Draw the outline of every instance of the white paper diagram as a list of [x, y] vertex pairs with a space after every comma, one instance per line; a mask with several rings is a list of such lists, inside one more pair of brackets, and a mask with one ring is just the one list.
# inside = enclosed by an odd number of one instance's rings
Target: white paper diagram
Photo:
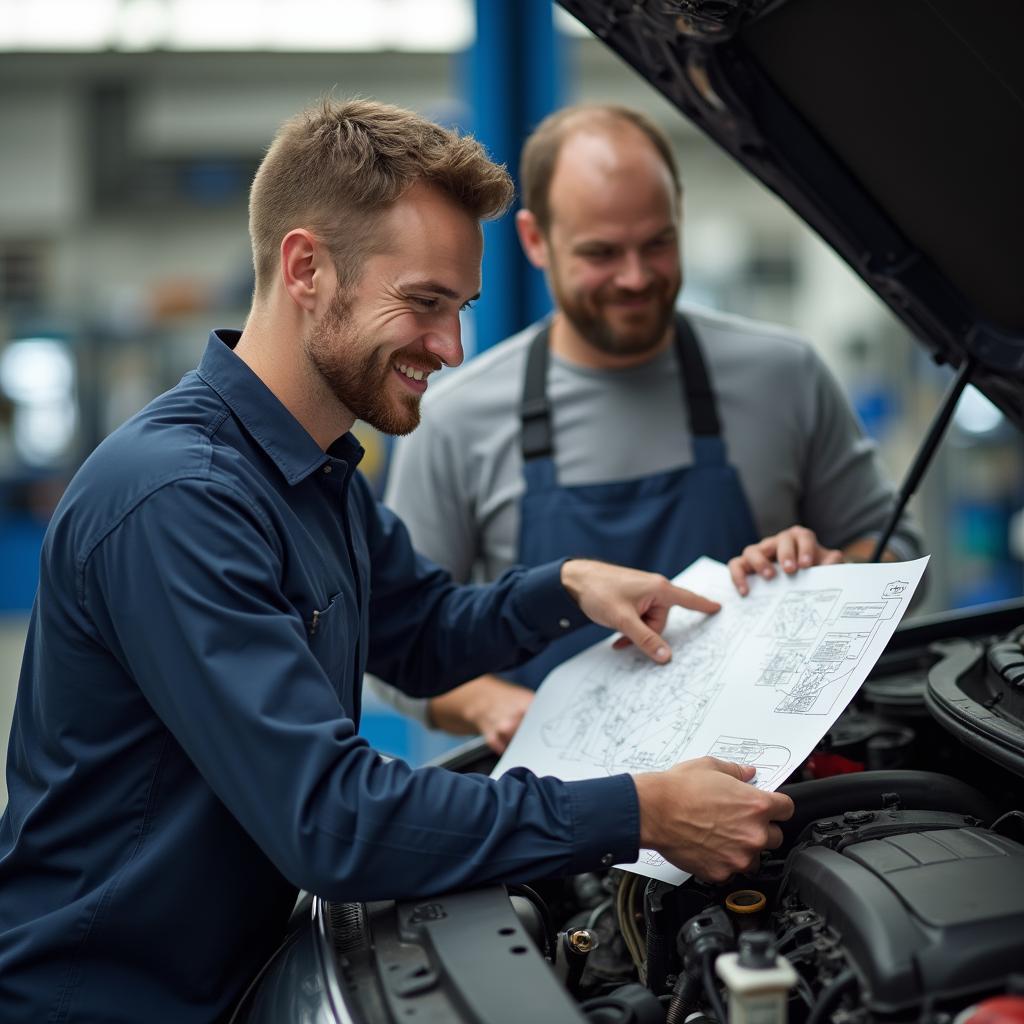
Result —
[[751, 628], [765, 608], [763, 599], [753, 599], [739, 607], [734, 615], [691, 624], [678, 631], [672, 647], [679, 646], [686, 653], [659, 672], [649, 672], [651, 661], [634, 650], [616, 654], [605, 666], [592, 672], [585, 683], [572, 691], [564, 708], [541, 725], [540, 742], [565, 763], [578, 763], [610, 773], [663, 770], [682, 760], [724, 685], [729, 658], [743, 630]]
[[[633, 649], [615, 651], [610, 637], [568, 660], [548, 676], [493, 774], [497, 776], [515, 765], [568, 780], [660, 770], [704, 754], [756, 767], [755, 785], [774, 790], [806, 759], [864, 681], [907, 608], [927, 564], [927, 558], [907, 563], [823, 566], [767, 581], [751, 577], [749, 596], [739, 597], [724, 565], [702, 557], [674, 581], [722, 603], [722, 611], [710, 617], [675, 608], [662, 635], [674, 651], [672, 661], [660, 667]], [[633, 870], [677, 884], [687, 876], [653, 851], [643, 851]]]
[[755, 767], [756, 773], [752, 783], [763, 789], [771, 790], [783, 781], [783, 773], [791, 762], [792, 754], [789, 748], [780, 744], [765, 743], [755, 738], [730, 736], [719, 736], [707, 753], [720, 759]]
[[807, 715], [829, 715], [845, 691], [848, 683], [884, 622], [900, 613], [907, 582], [888, 583], [882, 592], [894, 595], [876, 602], [844, 603], [833, 613], [842, 593], [837, 590], [796, 590], [785, 596], [768, 617], [761, 635], [774, 640], [757, 685], [771, 687], [780, 693], [780, 700], [773, 710], [777, 713]]

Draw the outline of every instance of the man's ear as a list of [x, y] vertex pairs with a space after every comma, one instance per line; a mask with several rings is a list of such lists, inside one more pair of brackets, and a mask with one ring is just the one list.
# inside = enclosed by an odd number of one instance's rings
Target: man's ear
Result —
[[516, 229], [524, 252], [531, 264], [535, 267], [542, 270], [548, 269], [549, 263], [549, 257], [547, 240], [539, 226], [535, 216], [531, 211], [523, 209], [517, 212], [515, 218]]
[[312, 233], [305, 229], [298, 228], [290, 231], [283, 237], [280, 248], [280, 272], [282, 285], [293, 302], [308, 313], [315, 313], [319, 302], [323, 300], [325, 294], [331, 294], [330, 283], [323, 280], [327, 267], [325, 261], [325, 249]]

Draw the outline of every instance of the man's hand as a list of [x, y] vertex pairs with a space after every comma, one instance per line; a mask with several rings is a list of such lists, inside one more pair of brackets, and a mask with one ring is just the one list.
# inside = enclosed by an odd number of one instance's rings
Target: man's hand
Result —
[[749, 592], [747, 575], [758, 574], [767, 580], [776, 576], [776, 564], [780, 565], [786, 574], [791, 575], [800, 569], [818, 565], [840, 564], [845, 560], [843, 551], [824, 547], [818, 543], [815, 533], [807, 528], [796, 525], [744, 548], [741, 554], [729, 561], [728, 568], [737, 591], [744, 596]]
[[534, 691], [491, 675], [485, 675], [461, 685], [444, 694], [428, 700], [428, 713], [432, 726], [456, 734], [480, 734], [497, 754], [504, 752], [534, 697]]
[[775, 822], [789, 820], [794, 810], [792, 799], [782, 794], [765, 792], [748, 783], [755, 773], [753, 768], [707, 756], [678, 764], [667, 771], [634, 775], [640, 808], [640, 846], [655, 849], [673, 864], [705, 881], [719, 883], [757, 866], [761, 850], [779, 848], [783, 832]]
[[721, 609], [718, 603], [672, 584], [663, 576], [585, 559], [571, 559], [562, 564], [561, 582], [584, 613], [595, 623], [618, 631], [624, 635], [614, 645], [621, 647], [632, 642], [656, 662], [663, 663], [671, 659], [671, 650], [661, 636], [671, 607], [678, 606], [710, 614]]

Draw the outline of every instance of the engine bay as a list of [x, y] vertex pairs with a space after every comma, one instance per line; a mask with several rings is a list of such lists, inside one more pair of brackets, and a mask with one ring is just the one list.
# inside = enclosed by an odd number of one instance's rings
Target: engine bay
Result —
[[[649, 1024], [732, 1020], [747, 987], [774, 972], [782, 979], [776, 1010], [755, 1007], [751, 1019], [846, 1024], [893, 1021], [945, 1024], [976, 1019], [1020, 1019], [1024, 1008], [1024, 801], [1017, 713], [1024, 683], [1024, 627], [968, 639], [946, 639], [942, 623], [924, 623], [899, 635], [855, 701], [785, 790], [798, 808], [779, 850], [764, 853], [757, 871], [716, 886], [692, 878], [679, 887], [617, 869], [477, 893], [454, 894], [427, 904], [368, 904], [353, 943], [351, 926], [339, 961], [369, 1020], [488, 1021], [591, 1021], [597, 1024]], [[463, 771], [489, 771], [494, 757], [483, 747], [448, 764]], [[1006, 740], [999, 758], [991, 756], [994, 735]], [[332, 947], [339, 952], [338, 931], [327, 923]], [[356, 969], [355, 947], [364, 950], [363, 970]], [[978, 621], [980, 627], [1003, 624], [998, 618]], [[961, 729], [950, 729], [949, 717], [959, 715]], [[364, 996], [373, 990], [373, 1013]]]

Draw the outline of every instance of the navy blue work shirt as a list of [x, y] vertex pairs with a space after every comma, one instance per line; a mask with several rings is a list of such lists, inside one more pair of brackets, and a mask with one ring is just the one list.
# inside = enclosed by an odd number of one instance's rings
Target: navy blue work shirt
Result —
[[0, 823], [0, 1018], [5, 1022], [211, 1022], [225, 1015], [279, 941], [299, 887], [336, 901], [417, 897], [458, 887], [586, 870], [637, 856], [638, 814], [635, 789], [628, 775], [570, 784], [516, 770], [498, 781], [382, 760], [357, 734], [361, 678], [365, 668], [420, 697], [524, 659], [583, 617], [559, 582], [559, 566], [512, 570], [491, 586], [461, 586], [413, 551], [401, 521], [377, 503], [355, 467], [363, 451], [348, 434], [325, 453], [232, 349], [238, 332], [214, 332], [198, 369], [103, 441], [69, 485], [47, 531], [13, 724], [7, 771], [9, 806]]

